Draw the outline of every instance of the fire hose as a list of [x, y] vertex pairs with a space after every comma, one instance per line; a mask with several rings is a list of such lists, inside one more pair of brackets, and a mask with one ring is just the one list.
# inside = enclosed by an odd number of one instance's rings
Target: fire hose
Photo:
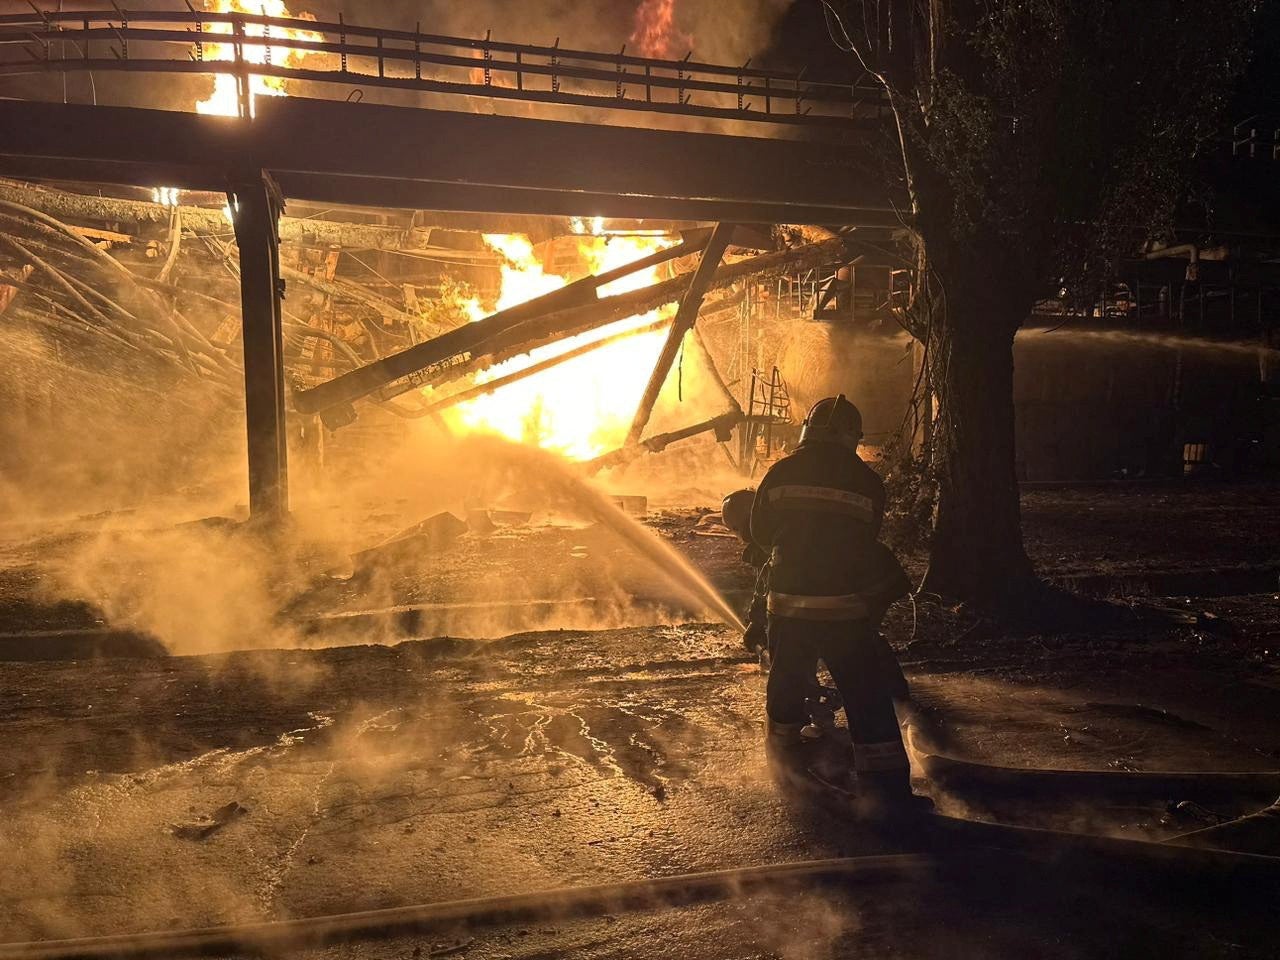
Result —
[[897, 854], [796, 862], [693, 873], [647, 880], [564, 888], [514, 895], [451, 901], [278, 921], [76, 939], [0, 944], [0, 960], [114, 960], [202, 955], [242, 951], [295, 950], [332, 944], [470, 926], [580, 916], [722, 898], [781, 884], [812, 883], [835, 880], [873, 882], [925, 875], [932, 869], [932, 859], [922, 854]]
[[1280, 857], [1223, 851], [1000, 824], [933, 815], [920, 835], [928, 852], [861, 856], [745, 867], [626, 882], [564, 888], [513, 895], [469, 899], [257, 923], [72, 939], [0, 944], [0, 960], [137, 960], [251, 951], [296, 950], [417, 933], [455, 931], [459, 928], [588, 916], [724, 899], [770, 888], [821, 883], [872, 884], [929, 877], [944, 869], [973, 871], [983, 852], [997, 851], [1062, 871], [1066, 866], [1107, 873], [1119, 862], [1133, 868], [1144, 868], [1167, 884], [1180, 872], [1198, 886], [1211, 877], [1219, 893], [1229, 885], [1233, 897], [1270, 901], [1280, 889]]
[[1280, 795], [1280, 771], [1245, 772], [1223, 771], [1197, 772], [1073, 770], [1010, 767], [978, 763], [949, 756], [918, 752], [916, 758], [926, 778], [944, 788], [990, 790], [1004, 797], [1026, 798], [1103, 795], [1116, 800], [1165, 795], [1205, 802], [1230, 797], [1252, 797], [1272, 799]]
[[[1280, 857], [1185, 845], [1181, 837], [1165, 843], [1074, 833], [934, 815], [920, 825], [917, 838], [922, 851], [794, 862], [682, 874], [668, 877], [263, 922], [83, 938], [0, 944], [0, 960], [114, 960], [205, 955], [240, 951], [295, 950], [402, 935], [508, 923], [569, 918], [717, 900], [780, 886], [837, 882], [870, 884], [922, 878], [947, 869], [971, 870], [983, 853], [999, 852], [1061, 871], [1068, 867], [1107, 874], [1119, 863], [1148, 871], [1166, 884], [1181, 874], [1198, 886], [1211, 877], [1220, 892], [1229, 885], [1235, 899], [1273, 898], [1280, 889]], [[1033, 778], [1078, 774], [1083, 778], [1101, 771], [1064, 771], [987, 767], [1003, 780], [1023, 772]], [[1103, 782], [1115, 783], [1112, 777], [1131, 778], [1136, 775], [1106, 773]], [[986, 766], [947, 758], [974, 768]]]
[[[776, 887], [824, 883], [869, 884], [924, 878], [941, 871], [973, 873], [976, 862], [995, 853], [1029, 863], [1033, 869], [1073, 869], [1106, 877], [1120, 864], [1168, 884], [1182, 880], [1197, 891], [1209, 879], [1219, 894], [1229, 888], [1233, 902], [1270, 902], [1280, 891], [1280, 856], [1226, 849], [1219, 840], [1264, 829], [1273, 834], [1280, 819], [1280, 801], [1257, 814], [1230, 823], [1157, 842], [1019, 826], [935, 814], [917, 824], [912, 839], [915, 852], [792, 862], [691, 873], [666, 877], [255, 923], [72, 939], [0, 944], [0, 960], [114, 960], [205, 955], [240, 951], [295, 950], [416, 933], [610, 913], [717, 900]], [[1129, 797], [1176, 791], [1202, 797], [1279, 792], [1280, 772], [1139, 772], [1010, 768], [924, 752], [911, 743], [921, 770], [940, 786], [978, 786], [1010, 796], [1078, 795], [1096, 792]], [[920, 718], [913, 718], [907, 725], [912, 742]]]

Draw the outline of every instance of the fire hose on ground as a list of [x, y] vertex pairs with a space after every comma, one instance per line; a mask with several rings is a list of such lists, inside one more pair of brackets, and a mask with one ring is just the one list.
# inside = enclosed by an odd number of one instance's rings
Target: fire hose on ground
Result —
[[703, 872], [636, 881], [565, 888], [521, 894], [414, 905], [341, 914], [237, 925], [64, 940], [0, 944], [0, 960], [133, 960], [228, 953], [240, 951], [295, 950], [338, 943], [466, 927], [590, 915], [724, 898], [771, 886], [832, 881], [868, 883], [923, 875], [932, 869], [931, 858], [922, 854], [898, 854], [796, 862]]
[[512, 923], [557, 920], [725, 899], [773, 888], [824, 883], [865, 885], [927, 878], [941, 870], [974, 867], [984, 851], [995, 851], [1049, 864], [1058, 872], [1070, 867], [1108, 871], [1118, 863], [1134, 869], [1146, 868], [1167, 882], [1181, 874], [1199, 885], [1211, 878], [1219, 893], [1271, 900], [1280, 889], [1280, 857], [1238, 853], [974, 821], [934, 815], [924, 836], [929, 851], [793, 862], [693, 873], [650, 879], [256, 923], [73, 939], [0, 944], [0, 960], [132, 960], [194, 956], [245, 951], [292, 951], [342, 943]]
[[[675, 876], [265, 922], [61, 940], [0, 944], [0, 960], [115, 960], [206, 955], [240, 951], [295, 950], [409, 934], [597, 915], [724, 899], [780, 887], [823, 884], [866, 885], [926, 878], [944, 870], [971, 872], [993, 853], [1030, 863], [1033, 868], [1109, 875], [1117, 865], [1158, 878], [1161, 884], [1206, 885], [1237, 903], [1268, 902], [1280, 891], [1280, 856], [1235, 852], [1197, 843], [1198, 836], [1224, 829], [1216, 827], [1160, 842], [1075, 833], [934, 815], [917, 827], [914, 852], [793, 862], [683, 874]], [[1199, 776], [1219, 790], [1229, 785], [1260, 788], [1280, 777], [1280, 772], [1181, 774], [1015, 769], [927, 755], [925, 763], [937, 770], [962, 768], [993, 783], [1011, 784], [1021, 777], [1038, 786], [1045, 782], [1114, 787], [1131, 779], [1148, 791], [1161, 784], [1193, 785], [1187, 778]], [[1269, 827], [1280, 821], [1280, 807], [1235, 822], [1265, 818]]]
[[[1280, 893], [1280, 856], [1240, 851], [1250, 841], [1272, 850], [1280, 825], [1279, 801], [1256, 814], [1158, 842], [1011, 825], [935, 814], [917, 824], [907, 842], [910, 852], [782, 863], [699, 872], [649, 879], [254, 923], [61, 940], [0, 944], [0, 960], [115, 960], [206, 955], [240, 951], [295, 950], [411, 934], [634, 911], [724, 899], [780, 887], [823, 884], [866, 885], [926, 878], [943, 871], [971, 873], [994, 854], [1030, 864], [1033, 870], [1075, 870], [1085, 875], [1109, 876], [1118, 864], [1167, 884], [1197, 889], [1207, 884], [1237, 904], [1267, 903]], [[1104, 795], [1129, 798], [1174, 792], [1199, 798], [1280, 794], [1280, 772], [1144, 772], [1018, 768], [988, 764], [926, 752], [913, 742], [926, 721], [908, 708], [907, 731], [920, 771], [941, 788], [976, 787], [1002, 795], [1019, 797]]]

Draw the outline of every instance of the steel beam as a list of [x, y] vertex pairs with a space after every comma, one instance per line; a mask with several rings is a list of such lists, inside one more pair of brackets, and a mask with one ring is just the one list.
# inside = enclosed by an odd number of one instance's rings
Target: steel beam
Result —
[[224, 190], [230, 170], [268, 169], [287, 197], [317, 202], [465, 211], [778, 223], [888, 225], [897, 222], [886, 184], [874, 171], [866, 136], [838, 145], [495, 116], [382, 105], [275, 97], [258, 99], [254, 121], [157, 110], [0, 100], [0, 173], [29, 177], [74, 179], [207, 190]]
[[236, 178], [228, 192], [240, 258], [240, 269], [250, 518], [270, 524], [281, 521], [288, 514], [289, 506], [282, 331], [282, 307], [283, 289], [278, 254], [278, 220], [283, 205], [278, 190], [270, 177], [260, 172]]
[[600, 338], [535, 363], [511, 373], [457, 392], [424, 407], [423, 415], [431, 415], [481, 396], [489, 395], [511, 384], [519, 382], [572, 360], [611, 345], [636, 336], [660, 331], [668, 325], [668, 320], [659, 320], [639, 327]]
[[[303, 413], [319, 413], [337, 427], [351, 420], [350, 404], [373, 393], [384, 400], [424, 385], [434, 386], [473, 373], [540, 345], [599, 328], [679, 300], [687, 289], [694, 272], [688, 272], [640, 289], [596, 300], [594, 296], [578, 305], [531, 317], [520, 311], [535, 301], [447, 331], [436, 337], [343, 374], [293, 396], [293, 409]], [[836, 239], [764, 255], [720, 267], [708, 281], [709, 288], [723, 287], [747, 275], [767, 276], [844, 256], [843, 241]], [[564, 306], [552, 299], [552, 307]]]
[[[601, 302], [597, 291], [601, 286], [642, 269], [704, 249], [710, 235], [705, 229], [690, 232], [682, 242], [596, 276], [589, 276], [475, 322], [467, 324], [343, 374], [331, 380], [294, 395], [294, 408], [306, 413], [321, 412], [333, 406], [349, 404], [404, 378], [412, 378], [426, 370], [447, 370], [451, 367], [460, 368], [474, 360], [476, 354], [505, 332], [516, 329], [525, 321]], [[608, 323], [626, 316], [607, 318]], [[406, 387], [417, 384], [412, 379]]]
[[652, 372], [639, 404], [627, 437], [627, 445], [637, 444], [651, 416], [653, 407], [686, 335], [695, 323], [705, 295], [727, 248], [734, 229], [733, 224], [719, 223], [716, 227], [702, 254], [700, 261], [688, 288], [684, 293], [662, 350]]

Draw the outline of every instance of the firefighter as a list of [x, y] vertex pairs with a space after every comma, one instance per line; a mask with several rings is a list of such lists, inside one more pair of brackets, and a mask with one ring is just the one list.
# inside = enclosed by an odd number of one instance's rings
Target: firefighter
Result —
[[860, 411], [842, 394], [816, 403], [805, 420], [796, 450], [769, 469], [754, 497], [750, 523], [751, 541], [769, 550], [768, 636], [773, 658], [766, 695], [767, 746], [771, 754], [787, 761], [804, 743], [802, 731], [807, 721], [805, 700], [817, 661], [824, 661], [844, 702], [851, 737], [859, 809], [870, 816], [894, 816], [919, 810], [923, 799], [912, 796], [909, 766], [893, 706], [894, 682], [886, 668], [876, 625], [895, 596], [885, 581], [884, 549], [877, 542], [885, 504], [884, 484], [856, 452], [863, 433]]
[[[725, 524], [744, 544], [741, 560], [755, 570], [756, 576], [751, 602], [747, 613], [743, 644], [747, 651], [760, 657], [762, 667], [767, 673], [773, 653], [767, 635], [767, 602], [769, 579], [769, 552], [753, 541], [750, 534], [750, 517], [755, 495], [754, 487], [732, 491], [723, 499], [721, 515]], [[878, 542], [872, 545], [875, 589], [869, 597], [869, 620], [882, 668], [886, 673], [894, 702], [910, 698], [908, 684], [892, 650], [879, 632], [880, 624], [889, 607], [910, 592], [911, 583], [897, 558], [889, 548]], [[823, 729], [833, 725], [835, 711], [844, 707], [837, 691], [821, 684], [815, 675], [805, 701], [812, 722], [801, 732], [810, 739], [821, 736]]]

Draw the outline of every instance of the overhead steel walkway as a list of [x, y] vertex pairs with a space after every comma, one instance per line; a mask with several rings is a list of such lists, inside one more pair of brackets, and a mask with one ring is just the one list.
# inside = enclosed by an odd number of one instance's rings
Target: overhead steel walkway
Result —
[[[283, 283], [279, 272], [276, 223], [283, 199], [451, 211], [881, 227], [899, 223], [889, 185], [878, 171], [871, 145], [886, 115], [883, 101], [869, 83], [826, 83], [779, 71], [640, 57], [483, 40], [239, 13], [78, 9], [44, 10], [33, 4], [31, 13], [0, 15], [0, 79], [43, 74], [121, 71], [167, 77], [228, 74], [236, 78], [238, 116], [216, 116], [141, 107], [0, 99], [0, 173], [13, 176], [226, 191], [231, 199], [241, 262], [251, 513], [276, 518], [288, 510], [280, 324]], [[285, 79], [309, 96], [253, 96], [254, 79]], [[558, 119], [494, 115], [491, 111], [506, 100]], [[637, 113], [698, 129], [699, 133], [634, 125]]]

